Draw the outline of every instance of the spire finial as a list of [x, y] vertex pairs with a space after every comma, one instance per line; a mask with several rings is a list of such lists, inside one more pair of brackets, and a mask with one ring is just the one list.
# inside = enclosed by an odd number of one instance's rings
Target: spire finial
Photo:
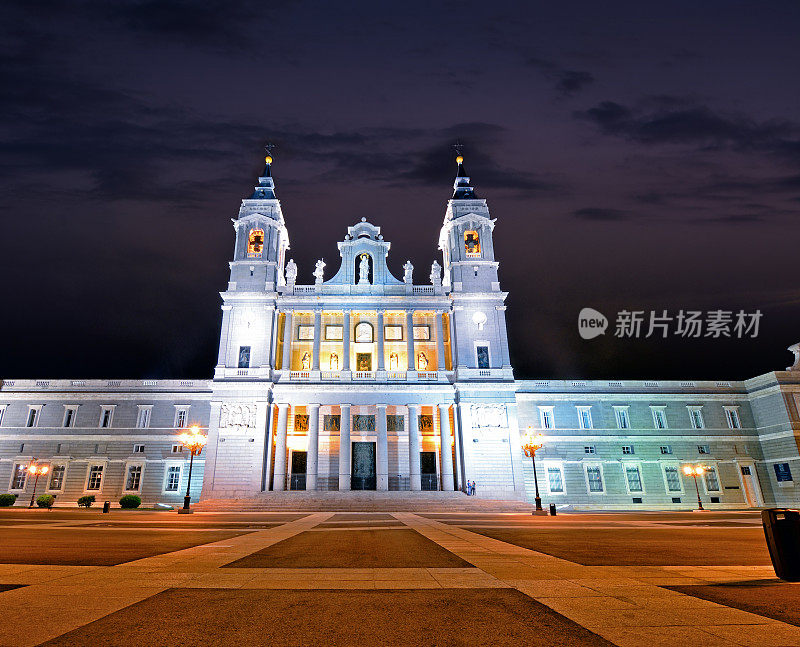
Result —
[[463, 144], [460, 143], [460, 140], [457, 140], [456, 144], [453, 145], [453, 148], [457, 154], [456, 159], [457, 164], [462, 164], [464, 159], [463, 156]]
[[272, 149], [276, 147], [276, 145], [272, 143], [268, 143], [263, 147], [266, 153], [265, 160], [266, 164], [271, 164], [273, 160], [272, 155]]

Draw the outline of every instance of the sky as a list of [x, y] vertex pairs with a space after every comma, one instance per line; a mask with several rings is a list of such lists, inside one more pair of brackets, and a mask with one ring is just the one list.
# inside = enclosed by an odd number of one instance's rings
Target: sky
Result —
[[[509, 291], [507, 317], [515, 376], [526, 379], [744, 379], [789, 366], [788, 346], [800, 340], [800, 279], [797, 272], [800, 225], [800, 95], [798, 91], [800, 4], [794, 1], [612, 2], [285, 2], [116, 0], [6, 0], [0, 7], [0, 339], [0, 378], [209, 378], [216, 362], [221, 302], [234, 242], [231, 222], [263, 166], [263, 145], [275, 142], [273, 172], [301, 282], [311, 284], [315, 259], [324, 258], [332, 275], [339, 265], [336, 243], [362, 216], [382, 228], [395, 277], [409, 258], [421, 277], [436, 257], [438, 236], [455, 173], [452, 144], [463, 142], [466, 169], [497, 222], [494, 241], [502, 289]], [[708, 312], [761, 313], [757, 334], [706, 337]], [[578, 313], [590, 306], [609, 321], [605, 335], [586, 340], [578, 334]], [[679, 311], [699, 311], [706, 326], [698, 339], [676, 334]], [[615, 336], [622, 311], [645, 313], [640, 336]], [[651, 311], [674, 321], [645, 339]]]

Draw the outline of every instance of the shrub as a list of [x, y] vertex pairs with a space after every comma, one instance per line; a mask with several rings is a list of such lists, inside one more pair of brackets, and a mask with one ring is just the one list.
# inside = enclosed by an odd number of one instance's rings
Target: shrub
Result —
[[141, 498], [136, 495], [129, 495], [131, 494], [122, 496], [119, 502], [122, 509], [131, 509], [138, 508], [141, 504]]
[[94, 495], [85, 495], [78, 498], [77, 502], [79, 507], [84, 507], [89, 508], [96, 500]]
[[13, 506], [17, 498], [17, 494], [0, 494], [0, 507], [4, 507]]
[[52, 495], [46, 494], [40, 496], [36, 499], [36, 503], [38, 507], [42, 508], [46, 508], [48, 509], [52, 507], [56, 498]]

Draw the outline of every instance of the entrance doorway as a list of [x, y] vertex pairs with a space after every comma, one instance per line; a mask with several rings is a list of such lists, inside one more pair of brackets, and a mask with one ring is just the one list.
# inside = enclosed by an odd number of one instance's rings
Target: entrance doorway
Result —
[[358, 352], [360, 353], [356, 353], [356, 371], [362, 371], [367, 372], [372, 371], [372, 353], [362, 353]]
[[419, 454], [420, 456], [421, 490], [425, 491], [438, 491], [438, 480], [436, 472], [436, 452], [424, 451]]
[[291, 460], [291, 467], [290, 490], [306, 490], [306, 475], [307, 455], [306, 451], [296, 451], [292, 451]]
[[760, 490], [754, 470], [754, 466], [740, 465], [741, 482], [745, 499], [748, 506], [753, 507], [759, 507], [763, 505]]
[[352, 462], [351, 485], [351, 490], [376, 490], [376, 442], [352, 442]]

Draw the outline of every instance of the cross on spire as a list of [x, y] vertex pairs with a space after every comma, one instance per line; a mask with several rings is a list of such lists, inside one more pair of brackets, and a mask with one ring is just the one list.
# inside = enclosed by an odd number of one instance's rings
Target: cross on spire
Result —
[[464, 145], [460, 143], [460, 140], [456, 140], [458, 141], [451, 147], [456, 151], [457, 156], [462, 156], [463, 150]]
[[265, 144], [264, 149], [268, 157], [272, 155], [272, 151], [276, 146], [276, 145], [270, 142], [270, 143]]

